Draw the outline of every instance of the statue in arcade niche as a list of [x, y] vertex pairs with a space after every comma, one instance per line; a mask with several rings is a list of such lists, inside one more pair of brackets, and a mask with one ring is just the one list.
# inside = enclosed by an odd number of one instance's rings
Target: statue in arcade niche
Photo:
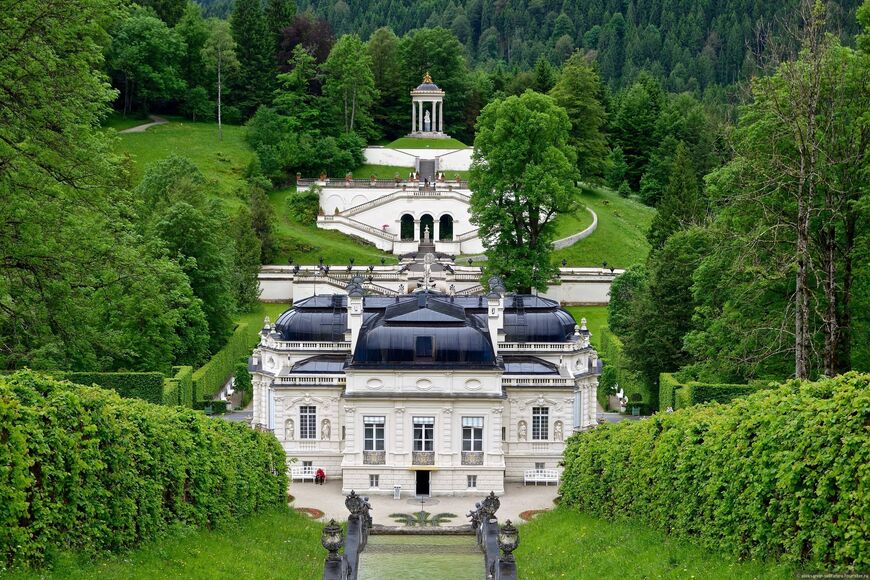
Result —
[[554, 427], [554, 439], [557, 441], [563, 441], [563, 425], [562, 421], [556, 421]]
[[323, 419], [321, 426], [321, 440], [331, 440], [331, 425], [329, 419]]
[[526, 441], [527, 437], [527, 424], [524, 420], [520, 420], [518, 424], [518, 441]]
[[293, 440], [295, 436], [294, 426], [294, 422], [292, 418], [286, 420], [285, 425], [285, 440]]

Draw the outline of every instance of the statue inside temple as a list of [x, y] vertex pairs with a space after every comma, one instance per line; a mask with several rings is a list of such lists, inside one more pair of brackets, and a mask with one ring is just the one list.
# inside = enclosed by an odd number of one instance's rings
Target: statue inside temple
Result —
[[431, 130], [431, 123], [430, 114], [428, 110], [426, 110], [424, 116], [424, 132], [430, 132]]

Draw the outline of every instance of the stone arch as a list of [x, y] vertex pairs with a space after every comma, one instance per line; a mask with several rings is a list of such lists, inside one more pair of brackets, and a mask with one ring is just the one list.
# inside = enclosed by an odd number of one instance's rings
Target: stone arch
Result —
[[449, 214], [443, 214], [439, 219], [439, 241], [449, 241], [453, 240], [453, 217]]
[[424, 233], [428, 225], [429, 239], [434, 241], [434, 219], [431, 214], [425, 213], [420, 217], [419, 228], [419, 240], [424, 240]]
[[414, 216], [407, 213], [401, 216], [400, 223], [400, 240], [414, 240]]

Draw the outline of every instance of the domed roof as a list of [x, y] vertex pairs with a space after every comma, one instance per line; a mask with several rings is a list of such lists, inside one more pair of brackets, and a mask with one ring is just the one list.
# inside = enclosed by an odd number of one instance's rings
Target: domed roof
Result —
[[338, 300], [333, 305], [331, 300], [329, 304], [315, 299], [330, 298], [318, 296], [299, 303], [293, 308], [280, 315], [275, 324], [275, 329], [284, 341], [313, 341], [340, 342], [344, 341], [344, 334], [347, 327], [347, 312], [344, 298], [340, 296], [335, 296]]
[[505, 341], [510, 342], [566, 342], [572, 340], [576, 323], [571, 314], [554, 303], [551, 308], [531, 308], [524, 305], [524, 301], [532, 297], [515, 296], [512, 304], [504, 310], [504, 321]]
[[417, 86], [414, 90], [417, 91], [439, 91], [441, 90], [432, 80], [428, 72], [424, 76], [421, 84]]

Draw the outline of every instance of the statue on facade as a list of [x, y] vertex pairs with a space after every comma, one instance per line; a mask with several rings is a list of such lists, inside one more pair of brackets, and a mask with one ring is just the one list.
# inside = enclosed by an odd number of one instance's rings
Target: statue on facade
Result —
[[424, 116], [424, 132], [431, 132], [431, 123], [430, 114], [428, 110], [426, 110]]
[[294, 423], [293, 419], [288, 419], [285, 423], [285, 440], [293, 440], [295, 436]]
[[321, 440], [330, 440], [331, 436], [331, 427], [329, 419], [323, 419], [321, 426]]
[[518, 424], [518, 441], [526, 441], [527, 437], [527, 425], [525, 421], [521, 420]]
[[557, 441], [563, 441], [564, 434], [563, 433], [563, 425], [561, 421], [556, 421], [554, 428], [554, 439]]

